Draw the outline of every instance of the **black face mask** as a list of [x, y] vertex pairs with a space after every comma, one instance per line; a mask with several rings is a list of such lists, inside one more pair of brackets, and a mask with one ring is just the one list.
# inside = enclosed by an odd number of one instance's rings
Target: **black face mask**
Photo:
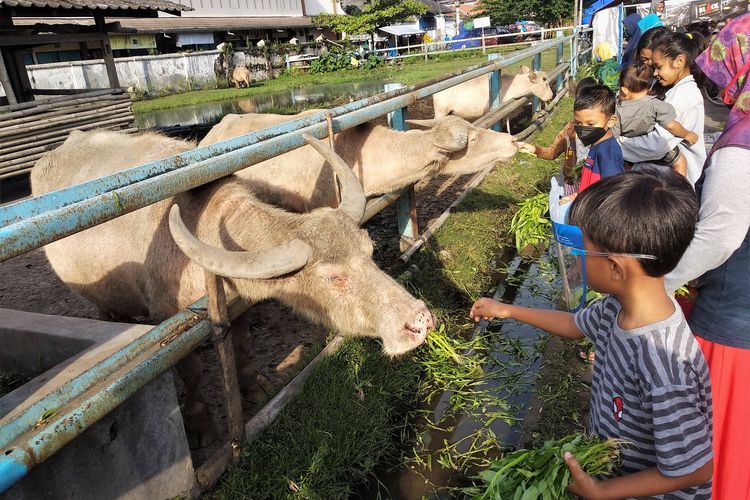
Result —
[[576, 134], [581, 141], [584, 146], [589, 146], [593, 144], [603, 137], [607, 133], [607, 129], [600, 127], [585, 126], [579, 125], [574, 126]]

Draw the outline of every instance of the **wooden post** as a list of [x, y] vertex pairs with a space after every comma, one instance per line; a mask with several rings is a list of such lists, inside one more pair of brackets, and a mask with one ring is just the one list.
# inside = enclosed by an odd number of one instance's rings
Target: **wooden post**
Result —
[[[502, 101], [501, 94], [502, 91], [501, 86], [501, 70], [499, 69], [490, 73], [490, 80], [489, 97], [490, 111], [494, 111], [500, 107]], [[499, 121], [491, 125], [491, 129], [498, 132], [502, 129]], [[492, 60], [500, 58], [500, 53], [495, 53], [488, 56], [488, 60]]]
[[9, 74], [5, 64], [6, 64], [1, 49], [0, 51], [0, 82], [5, 92], [9, 105], [17, 104], [17, 101], [13, 87], [11, 84]]
[[[562, 42], [559, 42], [557, 46], [556, 51], [556, 66], [562, 65], [564, 46]], [[556, 85], [556, 93], [559, 93], [561, 91], [563, 84], [563, 73], [557, 74]]]
[[110, 88], [119, 88], [120, 86], [119, 80], [112, 52], [108, 34], [106, 30], [104, 16], [100, 15], [95, 17], [95, 21], [101, 36], [100, 44], [102, 50], [103, 58], [107, 72]]
[[208, 313], [212, 326], [212, 339], [220, 365], [223, 389], [230, 441], [233, 457], [237, 458], [240, 452], [244, 429], [241, 401], [236, 368], [234, 350], [229, 325], [226, 297], [223, 283], [223, 279], [206, 270], [204, 274], [208, 301]]
[[[397, 209], [398, 225], [400, 237], [400, 251], [403, 252], [411, 246], [418, 238], [419, 234], [418, 229], [416, 209], [416, 196], [413, 184], [405, 189], [404, 193], [397, 199]], [[408, 130], [407, 117], [407, 108], [405, 107], [388, 114], [388, 123], [391, 128], [403, 131]], [[400, 84], [388, 84], [385, 89], [386, 92], [400, 88]]]
[[485, 37], [484, 27], [481, 28], [481, 33], [482, 53], [485, 54], [486, 54], [486, 50]]
[[[535, 72], [541, 69], [541, 53], [538, 53], [533, 56], [532, 63], [532, 68]], [[534, 96], [532, 100], [532, 116], [536, 116], [539, 110], [540, 102], [538, 97]]]

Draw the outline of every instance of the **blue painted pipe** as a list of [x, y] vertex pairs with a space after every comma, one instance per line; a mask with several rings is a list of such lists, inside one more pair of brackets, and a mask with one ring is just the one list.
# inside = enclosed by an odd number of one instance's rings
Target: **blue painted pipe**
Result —
[[0, 454], [9, 447], [11, 443], [25, 433], [34, 428], [48, 410], [64, 406], [71, 398], [75, 398], [103, 380], [126, 364], [134, 357], [152, 346], [157, 345], [176, 332], [188, 325], [197, 323], [202, 317], [192, 311], [204, 310], [207, 306], [207, 298], [203, 297], [184, 310], [179, 312], [137, 339], [113, 353], [101, 362], [71, 379], [54, 392], [36, 401], [20, 413], [7, 421], [0, 429]]
[[[0, 226], [4, 226], [47, 211], [58, 209], [119, 188], [154, 177], [178, 168], [210, 158], [218, 153], [222, 153], [238, 149], [262, 140], [300, 129], [325, 120], [325, 112], [321, 112], [209, 146], [193, 150], [168, 158], [152, 162], [78, 185], [19, 202], [0, 208]], [[484, 69], [476, 76], [517, 62], [539, 50], [547, 50], [548, 45], [540, 45], [521, 54], [505, 59], [500, 62], [476, 65], [455, 73], [417, 85], [406, 87], [335, 107], [330, 110], [334, 117], [361, 109], [397, 96], [404, 95], [439, 82], [449, 82], [449, 86], [465, 81], [470, 78], [462, 78], [464, 74]]]
[[[62, 238], [209, 182], [213, 181], [247, 167], [304, 145], [303, 133], [309, 133], [319, 138], [327, 135], [326, 124], [321, 122], [283, 135], [279, 135], [238, 149], [228, 150], [229, 146], [246, 139], [247, 135], [195, 151], [210, 150], [214, 155], [217, 151], [226, 150], [223, 154], [122, 187], [66, 206], [29, 217], [0, 229], [0, 262]], [[560, 43], [560, 39], [554, 39], [537, 46], [533, 49], [495, 63], [484, 65], [462, 74], [342, 115], [334, 119], [334, 132], [355, 126], [406, 106], [422, 98], [494, 70], [496, 66], [503, 67], [522, 60]], [[169, 163], [169, 160], [160, 160], [157, 164]]]
[[33, 429], [17, 439], [7, 447], [0, 449], [0, 494], [27, 474], [30, 469], [42, 462], [130, 397], [149, 382], [153, 380], [209, 338], [212, 330], [209, 320], [203, 320], [162, 347], [158, 342], [142, 354], [143, 359], [136, 361], [134, 366], [126, 366], [123, 373], [118, 373], [116, 378], [102, 388], [94, 388], [82, 394], [77, 398], [69, 399], [54, 417], [37, 429]]

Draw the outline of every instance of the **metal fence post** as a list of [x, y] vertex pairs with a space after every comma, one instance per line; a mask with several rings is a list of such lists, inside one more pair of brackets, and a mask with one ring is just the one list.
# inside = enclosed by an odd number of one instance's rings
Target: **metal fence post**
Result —
[[[400, 238], [400, 251], [403, 252], [411, 246], [419, 237], [416, 210], [416, 197], [413, 183], [403, 191], [405, 192], [397, 199], [397, 208], [398, 227]], [[406, 121], [408, 117], [407, 108], [403, 107], [395, 111], [388, 113], [388, 126], [394, 129], [404, 131], [408, 130], [408, 125]], [[386, 84], [385, 89], [386, 92], [400, 88], [402, 84]]]
[[577, 50], [578, 46], [577, 40], [578, 36], [578, 28], [573, 28], [573, 36], [570, 41], [571, 52], [570, 55], [570, 63], [571, 67], [570, 70], [571, 76], [574, 80], [577, 76], [578, 56]]
[[[556, 52], [556, 66], [562, 64], [564, 48], [564, 44], [561, 42], [557, 45]], [[557, 77], [556, 82], [556, 93], [559, 93], [563, 85], [563, 73], [559, 73]]]
[[[533, 55], [532, 64], [532, 69], [536, 71], [541, 70], [541, 53]], [[539, 110], [540, 102], [538, 97], [534, 96], [532, 102], [532, 116], [536, 116]]]
[[[490, 73], [489, 90], [489, 97], [490, 111], [498, 109], [501, 104], [501, 70], [499, 69]], [[500, 131], [501, 125], [499, 121], [491, 125], [491, 130]], [[500, 53], [488, 54], [488, 60], [500, 59]]]

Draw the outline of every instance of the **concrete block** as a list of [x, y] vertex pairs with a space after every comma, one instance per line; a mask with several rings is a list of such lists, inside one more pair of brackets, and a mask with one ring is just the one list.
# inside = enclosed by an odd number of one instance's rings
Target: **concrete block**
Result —
[[[166, 372], [140, 390], [129, 400], [106, 416], [46, 461], [31, 470], [29, 474], [1, 496], [0, 500], [33, 499], [161, 499], [190, 494], [195, 485], [194, 471], [171, 373]], [[94, 365], [116, 350], [149, 331], [152, 326], [115, 323], [85, 319], [51, 316], [0, 309], [0, 346], [0, 370], [38, 376], [0, 399], [0, 426], [34, 401], [56, 390], [74, 375]]]

